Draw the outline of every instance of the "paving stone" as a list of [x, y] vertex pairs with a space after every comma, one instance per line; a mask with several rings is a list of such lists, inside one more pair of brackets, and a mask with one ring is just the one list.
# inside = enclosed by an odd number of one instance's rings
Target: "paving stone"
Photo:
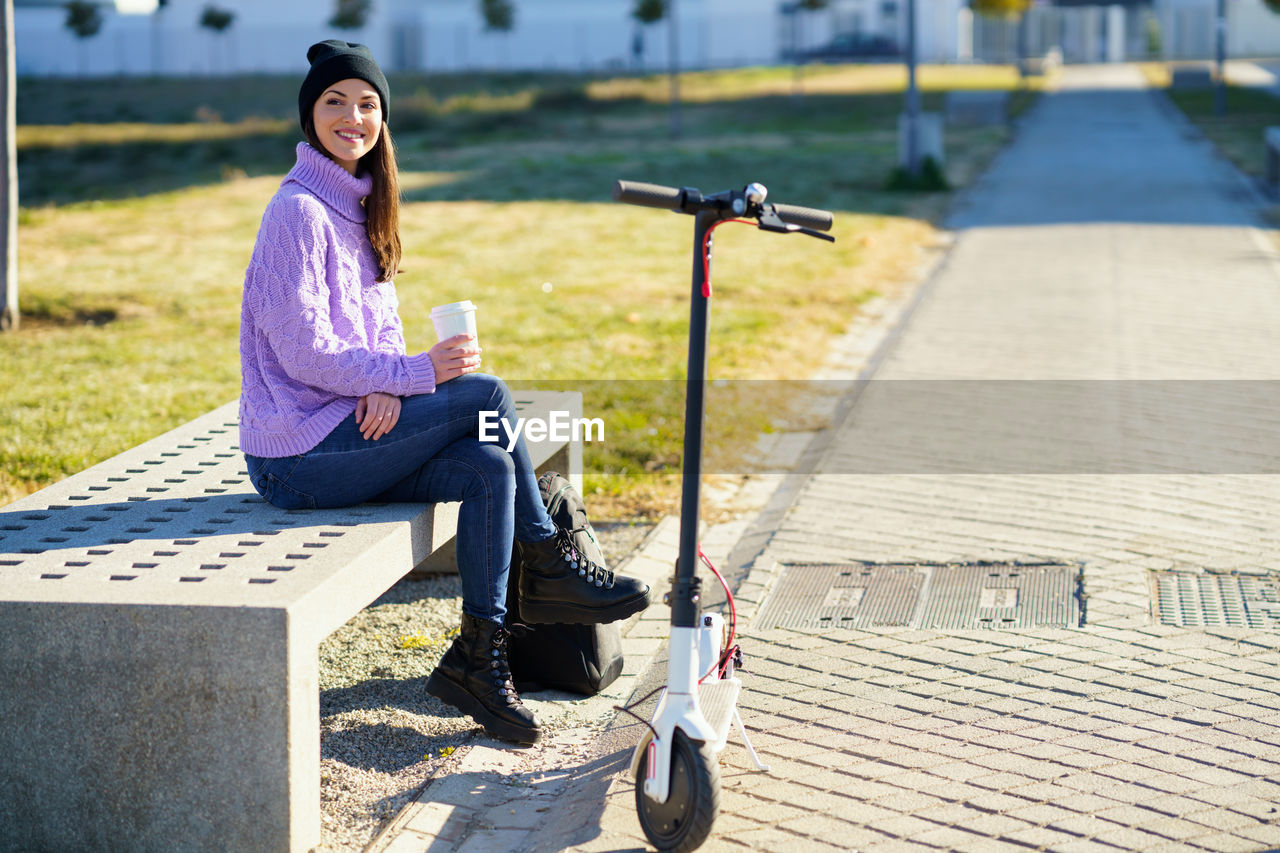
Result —
[[[1038, 738], [1037, 741], [1028, 746], [1024, 746], [1014, 750], [1017, 754], [1040, 761], [1049, 761], [1061, 757], [1075, 754], [1078, 751], [1070, 747], [1055, 743], [1038, 742]], [[1046, 726], [1046, 740], [1053, 738], [1051, 732], [1057, 730], [1050, 730]]]
[[419, 853], [430, 848], [435, 841], [435, 836], [418, 833], [411, 829], [401, 829], [386, 847], [381, 848], [386, 853]]
[[1006, 792], [1032, 783], [1037, 781], [1025, 775], [1005, 772], [998, 772], [976, 777], [968, 780], [973, 785], [995, 791]]
[[805, 815], [777, 822], [779, 827], [799, 836], [828, 843], [839, 842], [853, 830], [862, 828], [862, 822], [843, 818], [838, 815], [820, 815]]
[[741, 831], [735, 834], [735, 841], [749, 849], [758, 850], [785, 850], [805, 845], [805, 839], [787, 831], [774, 827], [761, 827], [754, 829]]
[[1224, 835], [1212, 838], [1212, 844], [1208, 849], [1225, 853], [1257, 853], [1259, 849], [1259, 843], [1251, 838], [1235, 835]]
[[1242, 783], [1250, 780], [1247, 776], [1221, 768], [1209, 767], [1202, 767], [1187, 771], [1183, 775], [1189, 780], [1210, 786], [1224, 787]]
[[1233, 810], [1220, 808], [1187, 812], [1183, 815], [1185, 819], [1219, 831], [1232, 832], [1245, 827], [1257, 825], [1259, 821], [1256, 817]]
[[[1034, 803], [1006, 812], [1007, 816], [1024, 821], [1030, 824], [1043, 826], [1076, 816], [1071, 811], [1045, 802]], [[1015, 793], [1016, 789], [1010, 793]]]
[[1256, 824], [1252, 826], [1243, 827], [1233, 830], [1233, 834], [1273, 847], [1280, 843], [1280, 825], [1270, 824]]
[[870, 822], [865, 824], [870, 828], [895, 838], [904, 839], [913, 838], [919, 834], [935, 829], [937, 825], [918, 817], [905, 814]]
[[1066, 817], [1055, 819], [1047, 824], [1048, 828], [1062, 831], [1083, 838], [1090, 838], [1099, 832], [1109, 828], [1107, 822], [1095, 816], [1087, 814], [1072, 814]]
[[786, 803], [764, 799], [758, 797], [747, 795], [747, 799], [742, 805], [744, 812], [759, 822], [771, 824], [779, 824], [792, 819], [809, 816], [806, 810]]
[[1176, 774], [1160, 774], [1142, 780], [1140, 784], [1144, 787], [1153, 790], [1173, 794], [1184, 794], [1194, 796], [1197, 791], [1203, 789], [1204, 783], [1188, 777]]
[[1083, 838], [1076, 838], [1076, 839], [1055, 845], [1054, 849], [1055, 853], [1103, 853], [1103, 851], [1110, 853], [1114, 848], [1101, 844], [1095, 840]]
[[1053, 803], [1065, 809], [1078, 813], [1092, 816], [1104, 809], [1115, 807], [1116, 800], [1094, 793], [1073, 791], [1054, 798]]
[[1161, 771], [1139, 765], [1123, 764], [1113, 764], [1113, 765], [1098, 767], [1093, 771], [1098, 775], [1113, 778], [1129, 782], [1140, 782], [1164, 775]]
[[1151, 846], [1167, 841], [1165, 838], [1128, 826], [1118, 826], [1100, 831], [1094, 838], [1098, 841], [1128, 850], [1144, 850]]
[[1199, 853], [1207, 849], [1212, 849], [1192, 843], [1176, 842], [1165, 842], [1148, 848], [1144, 853]]
[[1033, 826], [1007, 833], [1003, 837], [1037, 848], [1056, 849], [1061, 845], [1078, 840], [1076, 836], [1071, 834], [1041, 826]]
[[1054, 759], [1055, 763], [1074, 768], [1089, 769], [1107, 765], [1113, 762], [1106, 756], [1079, 750], [1075, 750]]
[[1007, 790], [1009, 794], [1031, 800], [1049, 803], [1061, 804], [1061, 799], [1080, 796], [1079, 792], [1072, 788], [1047, 782], [1040, 782]]
[[915, 834], [911, 840], [916, 843], [926, 845], [944, 850], [957, 850], [962, 849], [967, 845], [977, 843], [979, 839], [972, 833], [958, 827], [950, 826], [942, 826], [935, 829]]

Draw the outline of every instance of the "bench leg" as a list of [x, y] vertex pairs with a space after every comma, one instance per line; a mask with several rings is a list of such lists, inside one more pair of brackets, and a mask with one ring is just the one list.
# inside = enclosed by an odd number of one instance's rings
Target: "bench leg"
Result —
[[0, 849], [303, 851], [320, 843], [318, 685], [316, 649], [290, 639], [288, 614], [277, 609], [89, 604], [5, 603], [0, 616], [0, 752], [5, 762], [0, 778]]

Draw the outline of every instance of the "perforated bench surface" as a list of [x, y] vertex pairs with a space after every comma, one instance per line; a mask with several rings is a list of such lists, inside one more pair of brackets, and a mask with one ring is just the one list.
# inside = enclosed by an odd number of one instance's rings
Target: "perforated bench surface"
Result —
[[[322, 587], [356, 561], [371, 558], [370, 550], [397, 549], [401, 575], [455, 535], [457, 504], [363, 505], [347, 509], [286, 511], [268, 505], [251, 488], [237, 441], [235, 401], [185, 425], [0, 510], [0, 600], [228, 606], [284, 606]], [[546, 442], [529, 444], [536, 466], [546, 461], [558, 448]], [[553, 405], [555, 394], [519, 399], [521, 411]], [[364, 603], [336, 622], [317, 625], [321, 638], [348, 620]], [[570, 393], [562, 402], [567, 410], [577, 404]]]

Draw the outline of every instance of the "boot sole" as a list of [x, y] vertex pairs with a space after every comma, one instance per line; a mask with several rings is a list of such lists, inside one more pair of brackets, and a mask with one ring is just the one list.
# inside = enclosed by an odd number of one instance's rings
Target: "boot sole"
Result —
[[518, 610], [522, 621], [532, 624], [606, 624], [624, 619], [647, 608], [650, 602], [650, 592], [646, 591], [643, 595], [614, 604], [607, 608], [593, 608], [565, 603], [543, 603], [529, 602], [523, 599], [519, 599]]
[[490, 735], [524, 745], [532, 745], [538, 741], [542, 733], [541, 728], [527, 729], [512, 724], [500, 719], [490, 712], [474, 697], [463, 688], [447, 678], [433, 673], [428, 679], [425, 688], [427, 693], [469, 716], [482, 726]]

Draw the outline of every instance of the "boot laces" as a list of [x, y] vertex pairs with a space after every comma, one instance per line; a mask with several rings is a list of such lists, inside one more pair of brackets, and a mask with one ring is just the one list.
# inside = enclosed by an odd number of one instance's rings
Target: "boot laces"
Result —
[[557, 544], [564, 560], [570, 563], [572, 568], [577, 571], [579, 577], [586, 582], [600, 588], [611, 589], [614, 584], [614, 572], [596, 564], [580, 552], [575, 546], [573, 540], [573, 531], [560, 528], [557, 532]]
[[509, 633], [505, 627], [501, 627], [495, 632], [492, 640], [490, 652], [489, 673], [496, 693], [505, 700], [507, 704], [513, 706], [523, 704], [515, 688], [509, 665], [507, 641]]

